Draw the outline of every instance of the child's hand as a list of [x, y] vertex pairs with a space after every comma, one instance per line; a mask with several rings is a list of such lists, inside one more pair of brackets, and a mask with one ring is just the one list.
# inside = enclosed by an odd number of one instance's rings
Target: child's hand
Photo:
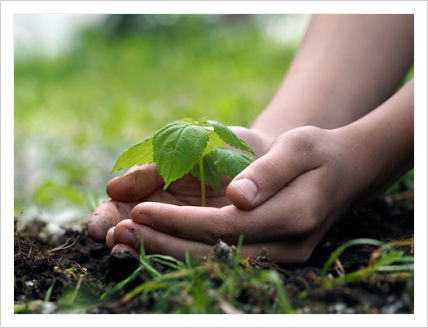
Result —
[[[102, 204], [91, 217], [88, 228], [94, 239], [101, 241], [105, 239], [113, 252], [123, 250], [136, 252], [143, 233], [147, 252], [165, 253], [182, 258], [186, 248], [193, 254], [207, 254], [218, 238], [235, 243], [239, 235], [244, 234], [243, 255], [256, 255], [262, 247], [267, 248], [270, 256], [281, 262], [303, 262], [309, 257], [315, 246], [333, 223], [350, 205], [385, 188], [412, 166], [413, 150], [413, 81], [408, 83], [393, 95], [413, 60], [413, 15], [321, 15], [314, 17], [299, 50], [280, 88], [272, 101], [254, 123], [251, 130], [235, 131], [259, 154], [266, 154], [252, 164], [230, 183], [220, 196], [211, 193], [206, 208], [180, 205], [199, 205], [199, 183], [187, 177], [171, 185], [167, 191], [162, 191], [162, 181], [153, 165], [144, 166], [127, 175], [111, 180], [106, 189], [113, 200]], [[270, 147], [265, 138], [276, 139]], [[313, 125], [321, 128], [308, 127], [295, 128], [304, 125]]]
[[[161, 253], [183, 258], [186, 248], [192, 255], [207, 254], [218, 239], [235, 244], [240, 234], [244, 234], [243, 256], [256, 256], [262, 248], [266, 248], [270, 257], [280, 262], [304, 262], [309, 258], [314, 248], [336, 219], [349, 205], [362, 179], [355, 173], [353, 163], [356, 159], [349, 156], [349, 144], [338, 130], [325, 130], [313, 127], [302, 127], [290, 131], [277, 138], [265, 156], [258, 159], [232, 181], [227, 188], [227, 197], [231, 204], [220, 208], [209, 207], [183, 206], [182, 198], [187, 192], [183, 185], [169, 193], [158, 191], [133, 208], [129, 219], [121, 221], [115, 228], [110, 229], [107, 235], [107, 245], [115, 251], [127, 250], [137, 254], [141, 235], [144, 235], [144, 245], [148, 253]], [[227, 199], [222, 195], [213, 205], [226, 205]], [[196, 191], [191, 194], [188, 203], [196, 202], [199, 196]]]
[[[163, 189], [163, 180], [158, 174], [155, 164], [132, 167], [125, 175], [114, 178], [108, 182], [106, 189], [108, 194], [112, 199], [102, 204], [95, 210], [90, 219], [88, 225], [89, 232], [93, 239], [101, 242], [105, 240], [108, 230], [113, 227], [121, 221], [130, 218], [130, 212], [135, 205], [143, 201], [159, 202], [180, 205], [200, 206], [201, 198], [200, 182], [189, 174], [171, 184], [165, 192]], [[266, 151], [268, 147], [268, 141], [257, 133], [242, 127], [231, 127], [235, 134], [246, 141], [258, 155], [263, 155]], [[207, 206], [212, 207], [222, 207], [230, 204], [226, 196], [226, 189], [231, 179], [225, 176], [222, 181], [220, 194], [217, 194], [211, 187], [206, 187], [206, 196]]]
[[[217, 196], [212, 193], [208, 205], [221, 207], [177, 206], [182, 205], [195, 205], [199, 195], [196, 181], [180, 181], [168, 191], [161, 190], [162, 182], [153, 166], [146, 166], [133, 173], [111, 180], [107, 187], [110, 196], [122, 202], [109, 201], [100, 206], [91, 217], [88, 228], [95, 240], [105, 240], [113, 252], [127, 250], [136, 254], [139, 248], [139, 242], [144, 234], [144, 245], [147, 252], [168, 254], [182, 259], [186, 249], [192, 254], [207, 254], [219, 238], [234, 244], [240, 235], [244, 235], [243, 256], [256, 256], [262, 248], [266, 248], [270, 257], [279, 262], [301, 263], [307, 260], [315, 247], [337, 218], [350, 206], [381, 191], [411, 167], [413, 152], [413, 80], [386, 102], [369, 114], [357, 121], [341, 128], [330, 130], [307, 126], [291, 130], [276, 138], [264, 156], [256, 160], [229, 183], [225, 195]], [[261, 155], [267, 142], [258, 133], [244, 129], [248, 136], [240, 135]], [[131, 201], [145, 201], [133, 207]]]

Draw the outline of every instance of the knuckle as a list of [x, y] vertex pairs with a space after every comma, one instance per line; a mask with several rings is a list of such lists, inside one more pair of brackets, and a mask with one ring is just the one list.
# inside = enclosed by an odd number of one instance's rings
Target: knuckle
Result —
[[293, 221], [294, 223], [292, 229], [294, 234], [300, 236], [305, 236], [310, 234], [314, 232], [318, 227], [319, 223], [323, 216], [319, 206], [312, 205], [304, 207], [296, 213], [296, 217]]
[[217, 209], [219, 212], [217, 216], [214, 217], [217, 219], [212, 220], [210, 224], [207, 226], [207, 230], [205, 231], [205, 235], [208, 242], [212, 244], [216, 243], [220, 239], [227, 242], [233, 240], [237, 235], [237, 230], [235, 226], [229, 213], [221, 208], [222, 209]]
[[310, 239], [304, 238], [306, 239], [301, 239], [297, 241], [293, 248], [292, 247], [293, 251], [288, 253], [281, 251], [277, 250], [273, 252], [274, 256], [273, 258], [278, 262], [285, 264], [298, 264], [298, 265], [306, 263], [312, 255], [313, 251], [315, 247]]
[[297, 264], [303, 264], [309, 260], [312, 254], [313, 250], [312, 248], [307, 247], [303, 247], [296, 253], [298, 253], [298, 257], [297, 258], [296, 257], [294, 262]]
[[304, 126], [292, 130], [280, 136], [277, 141], [283, 144], [284, 147], [286, 147], [294, 153], [303, 154], [311, 154], [317, 150], [317, 147], [320, 143], [322, 139], [325, 132], [324, 130], [313, 126]]
[[250, 172], [242, 175], [242, 177], [249, 178], [256, 183], [259, 188], [265, 189], [269, 187], [278, 188], [277, 185], [282, 185], [282, 180], [278, 178], [283, 175], [284, 169], [280, 162], [274, 161], [268, 156], [264, 156], [257, 160], [257, 165], [253, 165]]

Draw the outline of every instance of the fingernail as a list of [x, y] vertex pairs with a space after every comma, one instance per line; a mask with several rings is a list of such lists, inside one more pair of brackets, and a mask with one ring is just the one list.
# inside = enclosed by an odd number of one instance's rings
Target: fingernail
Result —
[[133, 248], [137, 248], [139, 243], [138, 240], [135, 235], [131, 230], [127, 229], [123, 229], [122, 234], [123, 232], [123, 239], [120, 241], [122, 242], [132, 246]]
[[258, 192], [258, 188], [254, 182], [246, 178], [242, 178], [234, 182], [234, 185], [238, 191], [249, 203], [253, 203], [254, 200]]

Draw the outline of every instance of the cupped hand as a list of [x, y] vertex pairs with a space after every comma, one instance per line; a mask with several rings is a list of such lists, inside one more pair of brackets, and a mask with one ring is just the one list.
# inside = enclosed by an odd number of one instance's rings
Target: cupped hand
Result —
[[307, 260], [315, 247], [338, 217], [346, 210], [361, 190], [364, 178], [358, 175], [359, 159], [352, 155], [352, 144], [340, 130], [325, 130], [313, 127], [301, 127], [287, 132], [276, 139], [266, 154], [258, 159], [229, 183], [226, 191], [228, 206], [224, 197], [217, 205], [226, 205], [221, 207], [178, 206], [173, 200], [160, 203], [149, 200], [136, 205], [130, 213], [130, 219], [124, 220], [108, 231], [107, 243], [113, 251], [127, 250], [137, 254], [141, 236], [144, 235], [144, 246], [147, 252], [168, 254], [182, 259], [187, 249], [191, 255], [208, 254], [219, 238], [229, 243], [236, 243], [240, 235], [244, 235], [244, 244], [241, 250], [243, 256], [257, 256], [264, 247], [271, 258], [278, 262], [291, 263], [301, 263]]
[[[201, 203], [201, 197], [200, 182], [195, 178], [189, 174], [171, 184], [167, 190], [163, 190], [164, 181], [159, 175], [155, 164], [148, 164], [141, 166], [134, 166], [124, 175], [112, 179], [107, 183], [106, 190], [111, 199], [98, 207], [93, 213], [88, 223], [88, 229], [91, 236], [94, 240], [101, 242], [107, 240], [108, 245], [112, 245], [112, 240], [113, 228], [120, 222], [130, 218], [130, 214], [133, 207], [138, 204], [144, 202], [154, 202], [167, 203], [182, 206], [199, 206]], [[257, 154], [261, 155], [265, 153], [268, 147], [268, 141], [259, 134], [246, 128], [234, 126], [229, 128], [236, 134], [248, 143]], [[231, 179], [223, 176], [221, 185], [220, 194], [218, 194], [210, 187], [206, 185], [206, 204], [210, 207], [222, 207], [231, 204], [226, 196], [226, 188]], [[127, 247], [119, 245], [115, 250], [122, 250]]]

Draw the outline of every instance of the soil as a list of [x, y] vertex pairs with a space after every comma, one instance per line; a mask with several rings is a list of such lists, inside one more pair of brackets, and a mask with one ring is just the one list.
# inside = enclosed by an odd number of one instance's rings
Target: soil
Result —
[[[369, 204], [360, 207], [347, 214], [341, 222], [328, 233], [304, 265], [280, 266], [273, 263], [267, 258], [261, 258], [251, 263], [254, 267], [276, 269], [282, 276], [286, 290], [294, 309], [301, 313], [413, 313], [413, 274], [405, 274], [393, 276], [381, 274], [372, 275], [355, 282], [326, 289], [320, 286], [319, 279], [322, 268], [332, 252], [348, 240], [359, 238], [371, 238], [388, 242], [395, 241], [412, 240], [414, 231], [413, 194], [410, 190], [400, 194], [378, 198]], [[15, 218], [14, 270], [15, 274], [14, 300], [16, 313], [49, 313], [58, 308], [58, 304], [66, 303], [72, 289], [78, 281], [84, 279], [90, 300], [98, 299], [101, 293], [127, 277], [138, 265], [138, 260], [126, 253], [111, 255], [105, 245], [94, 242], [89, 236], [85, 227], [79, 232], [67, 229], [64, 234], [55, 236], [45, 233], [45, 222], [35, 221], [18, 229], [19, 223]], [[340, 257], [340, 261], [331, 267], [328, 272], [327, 279], [338, 277], [341, 273], [354, 271], [367, 266], [369, 259], [376, 247], [365, 245], [349, 247]], [[93, 307], [88, 307], [90, 313], [141, 313], [150, 312], [150, 305], [136, 298], [126, 303], [117, 302], [100, 304], [95, 300]], [[53, 285], [48, 302], [42, 302]], [[240, 295], [241, 301], [246, 303], [246, 295]]]

